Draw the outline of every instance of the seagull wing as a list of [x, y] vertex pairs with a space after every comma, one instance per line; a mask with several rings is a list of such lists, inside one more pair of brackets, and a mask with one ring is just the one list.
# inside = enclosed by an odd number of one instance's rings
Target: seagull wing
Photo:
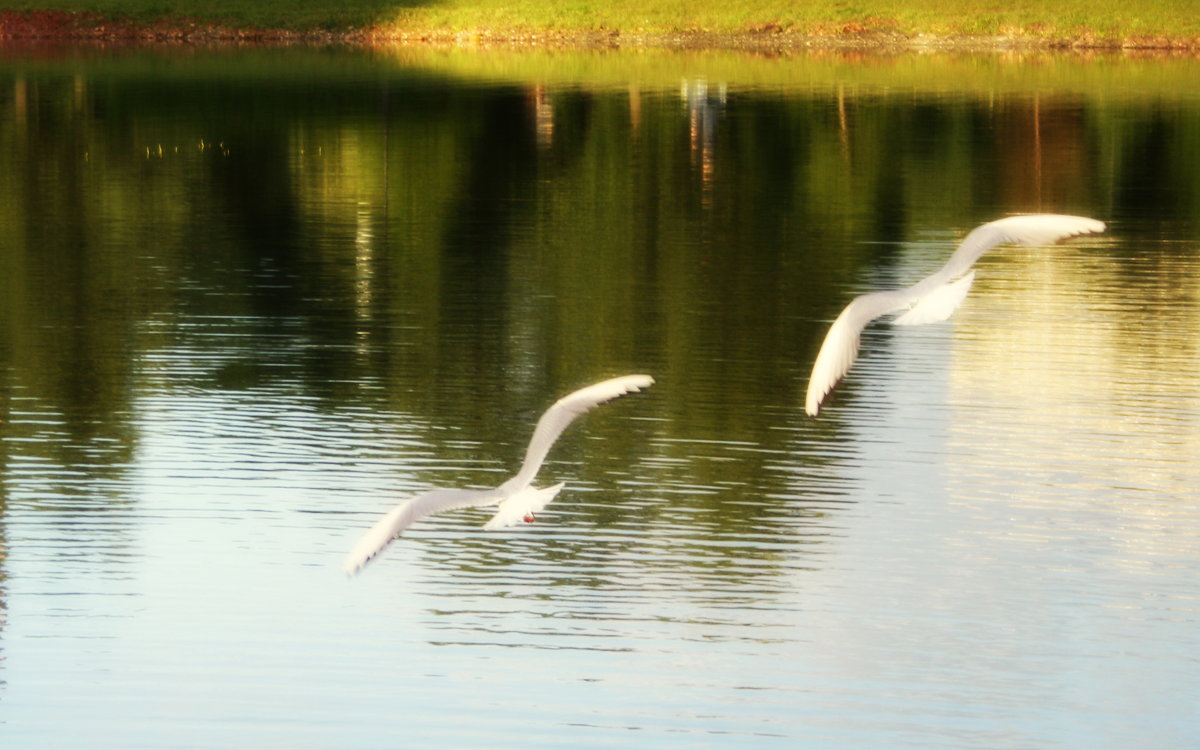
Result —
[[504, 495], [510, 495], [526, 487], [532, 482], [550, 449], [562, 432], [575, 418], [594, 407], [623, 395], [641, 390], [653, 384], [654, 380], [650, 375], [634, 374], [611, 379], [580, 389], [561, 398], [548, 409], [538, 421], [526, 453], [523, 465], [516, 476], [501, 485], [499, 492]]
[[424, 516], [455, 509], [496, 503], [501, 497], [496, 490], [439, 489], [418, 494], [401, 503], [381, 518], [361, 539], [345, 559], [343, 567], [347, 573], [353, 574], [386, 548], [396, 536], [413, 523]]
[[979, 226], [968, 234], [940, 271], [929, 278], [938, 277], [938, 285], [961, 276], [988, 250], [1002, 244], [1019, 244], [1029, 246], [1049, 245], [1070, 237], [1083, 234], [1104, 232], [1106, 226], [1103, 222], [1085, 217], [1051, 214], [1032, 214], [1011, 216]]
[[857, 297], [846, 306], [829, 329], [814, 364], [806, 395], [806, 413], [810, 416], [816, 416], [823, 400], [849, 370], [857, 357], [861, 333], [867, 324], [879, 316], [901, 309], [911, 303], [912, 297], [909, 289], [871, 293]]

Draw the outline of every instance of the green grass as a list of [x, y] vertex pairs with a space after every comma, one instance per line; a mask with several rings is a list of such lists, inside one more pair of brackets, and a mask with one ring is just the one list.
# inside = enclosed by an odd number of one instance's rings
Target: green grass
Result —
[[1200, 17], [1190, 0], [807, 0], [453, 0], [133, 0], [0, 0], [0, 6], [12, 10], [59, 10], [94, 13], [141, 22], [187, 18], [234, 27], [260, 27], [299, 31], [375, 27], [398, 33], [409, 31], [462, 32], [559, 32], [618, 31], [626, 33], [662, 34], [684, 31], [724, 34], [762, 30], [849, 36], [875, 32], [948, 36], [1020, 36], [1033, 39], [1106, 40], [1137, 38], [1200, 39]]
[[329, 30], [340, 31], [385, 23], [396, 18], [410, 3], [404, 0], [210, 0], [203, 2], [196, 0], [0, 0], [0, 8], [19, 12], [36, 11], [61, 11], [95, 14], [114, 19], [144, 23], [188, 19], [237, 28], [255, 27], [299, 31]]

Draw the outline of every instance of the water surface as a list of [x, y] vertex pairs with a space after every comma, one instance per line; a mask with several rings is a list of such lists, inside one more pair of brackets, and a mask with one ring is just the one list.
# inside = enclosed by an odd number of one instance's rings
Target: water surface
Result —
[[[17, 50], [0, 73], [0, 527], [3, 536], [0, 728], [6, 747], [610, 747], [620, 742], [656, 747], [1185, 747], [1194, 741], [1200, 698], [1200, 281], [1200, 104], [1192, 61], [1040, 56], [808, 57], [767, 60], [720, 54], [532, 54], [315, 50], [72, 53]], [[944, 325], [868, 328], [860, 361], [816, 421], [802, 412], [808, 371], [828, 323], [855, 293], [913, 282], [937, 268], [969, 228], [1012, 212], [1075, 212], [1109, 221], [1110, 232], [1052, 248], [1001, 248], [984, 257], [967, 304]], [[406, 494], [436, 486], [493, 486], [515, 470], [537, 415], [568, 390], [624, 372], [651, 372], [657, 385], [592, 412], [563, 435], [540, 478], [568, 486], [533, 526], [483, 534], [484, 512], [460, 511], [420, 522], [356, 579], [343, 577], [340, 561], [365, 528]]]

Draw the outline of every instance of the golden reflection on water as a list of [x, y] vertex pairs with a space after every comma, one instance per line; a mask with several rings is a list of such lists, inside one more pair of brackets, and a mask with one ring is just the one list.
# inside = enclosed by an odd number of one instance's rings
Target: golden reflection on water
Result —
[[699, 50], [684, 52], [661, 49], [629, 49], [620, 51], [447, 48], [419, 46], [391, 46], [374, 51], [378, 59], [459, 79], [624, 88], [631, 84], [648, 87], [675, 87], [681, 79], [702, 75], [712, 81], [725, 80], [747, 87], [796, 90], [815, 89], [833, 90], [837, 85], [847, 85], [847, 95], [867, 91], [934, 93], [989, 90], [999, 92], [1060, 91], [1064, 89], [1085, 89], [1107, 98], [1137, 97], [1193, 89], [1195, 59], [1158, 56], [1138, 59], [1134, 55], [1117, 53], [1065, 54], [1037, 51], [1013, 51], [1002, 54], [966, 54], [955, 52], [901, 55], [857, 50], [808, 50], [801, 54], [758, 55], [726, 50]]
[[948, 382], [948, 483], [953, 501], [963, 504], [1000, 503], [1014, 519], [1013, 527], [995, 531], [1040, 543], [1069, 537], [1078, 529], [1105, 525], [1112, 546], [1158, 556], [1193, 556], [1200, 533], [1195, 508], [1200, 442], [1200, 266], [1195, 250], [1162, 244], [1131, 248], [1117, 226], [1108, 237], [1054, 248], [1007, 250], [986, 264], [958, 320]]

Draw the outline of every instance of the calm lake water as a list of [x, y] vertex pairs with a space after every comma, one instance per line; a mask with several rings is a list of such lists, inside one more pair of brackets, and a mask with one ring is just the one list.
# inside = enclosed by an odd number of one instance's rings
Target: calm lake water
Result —
[[[909, 748], [1195, 748], [1200, 724], [1200, 78], [1191, 60], [1006, 54], [754, 58], [725, 53], [273, 50], [82, 51], [6, 47], [0, 72], [0, 742], [6, 748], [716, 747]], [[981, 259], [973, 292], [950, 322], [920, 327], [870, 326], [859, 362], [816, 421], [802, 410], [809, 369], [829, 322], [855, 293], [912, 283], [937, 268], [971, 227], [1013, 212], [1083, 213], [1109, 222], [1110, 232], [1049, 248], [998, 248]], [[485, 511], [462, 510], [421, 521], [357, 578], [342, 575], [341, 559], [377, 517], [414, 490], [495, 485], [515, 470], [540, 411], [574, 387], [633, 371], [654, 374], [656, 386], [593, 411], [563, 435], [539, 479], [568, 486], [535, 525], [485, 534]]]

